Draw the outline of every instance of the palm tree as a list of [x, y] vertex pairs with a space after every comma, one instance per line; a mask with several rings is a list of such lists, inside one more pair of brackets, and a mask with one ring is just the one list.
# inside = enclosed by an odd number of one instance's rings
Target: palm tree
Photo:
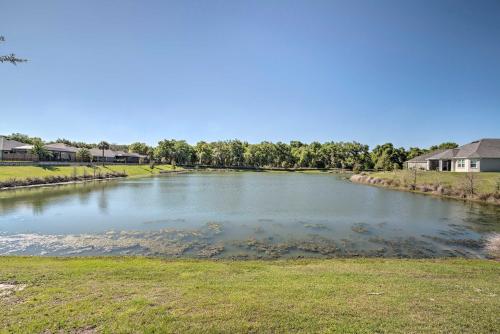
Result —
[[31, 151], [31, 154], [35, 155], [38, 159], [40, 161], [44, 160], [46, 158], [50, 157], [51, 153], [44, 147], [44, 143], [40, 140], [35, 140], [33, 143]]
[[102, 150], [102, 163], [104, 167], [105, 158], [104, 160], [104, 153], [106, 149], [107, 151], [110, 147], [109, 143], [105, 142], [107, 141], [102, 141], [98, 144], [98, 148]]

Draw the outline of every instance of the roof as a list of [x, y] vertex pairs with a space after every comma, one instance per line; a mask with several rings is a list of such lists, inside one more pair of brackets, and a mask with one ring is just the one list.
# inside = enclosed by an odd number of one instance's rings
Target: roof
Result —
[[19, 141], [11, 140], [10, 140], [2, 136], [0, 136], [0, 150], [6, 150], [4, 151], [10, 150], [15, 147], [26, 145], [28, 144], [20, 142]]
[[486, 138], [464, 145], [460, 147], [458, 151], [455, 156], [457, 158], [500, 158], [500, 139]]
[[435, 150], [421, 155], [413, 158], [407, 161], [408, 162], [426, 162], [429, 157], [433, 156], [442, 152], [446, 150], [444, 149], [438, 149], [440, 150]]
[[13, 147], [13, 149], [20, 150], [31, 150], [33, 147], [33, 145], [27, 144], [23, 144], [25, 145]]
[[53, 143], [45, 145], [44, 146], [45, 148], [50, 151], [66, 152], [75, 153], [79, 150], [79, 148], [70, 146], [63, 143]]
[[459, 150], [458, 148], [453, 148], [455, 149], [448, 149], [444, 150], [441, 152], [430, 157], [427, 158], [430, 160], [435, 160], [450, 159], [454, 158], [456, 154]]
[[[93, 148], [89, 150], [92, 156], [97, 157], [101, 157], [103, 156], [103, 152], [101, 149], [97, 148]], [[109, 158], [113, 158], [116, 156], [116, 152], [112, 150], [104, 150], [104, 157]]]
[[125, 154], [129, 155], [127, 156], [132, 156], [140, 158], [147, 158], [148, 156], [149, 155], [144, 155], [139, 153], [133, 152], [129, 152]]
[[122, 151], [115, 151], [116, 156], [121, 157], [128, 157], [137, 156], [133, 153], [130, 153]]
[[500, 139], [484, 138], [459, 147], [458, 148], [436, 151], [413, 158], [408, 162], [422, 162], [428, 160], [434, 160], [470, 158], [500, 158]]

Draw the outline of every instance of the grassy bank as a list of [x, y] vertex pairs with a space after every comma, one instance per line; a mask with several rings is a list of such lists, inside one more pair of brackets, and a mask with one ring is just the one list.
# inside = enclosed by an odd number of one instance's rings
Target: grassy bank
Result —
[[418, 171], [416, 177], [416, 185], [414, 171], [401, 170], [400, 171], [384, 172], [377, 172], [369, 173], [363, 176], [356, 175], [350, 179], [357, 182], [370, 184], [392, 188], [406, 190], [413, 190], [419, 192], [445, 196], [463, 199], [467, 199], [492, 203], [496, 204], [500, 204], [500, 173], [496, 172], [488, 172], [474, 173], [471, 180], [471, 174], [454, 172]]
[[500, 266], [498, 262], [482, 260], [388, 260], [374, 259], [263, 261], [210, 261], [170, 260], [139, 258], [77, 258], [65, 259], [43, 258], [0, 257], [0, 283], [12, 284], [0, 292], [0, 332], [71, 332], [80, 333], [110, 332], [331, 332], [356, 333], [391, 332], [430, 332], [491, 333], [500, 331], [498, 316], [500, 312]]
[[[0, 181], [3, 181], [15, 178], [16, 179], [21, 179], [39, 177], [39, 178], [53, 176], [71, 176], [75, 173], [79, 175], [87, 174], [91, 176], [94, 172], [93, 168], [85, 166], [13, 166], [0, 166]], [[173, 169], [172, 165], [158, 165], [151, 169], [149, 165], [105, 165], [107, 166], [98, 165], [96, 169], [96, 173], [100, 172], [103, 174], [116, 172], [120, 173], [124, 172], [129, 176], [141, 176], [155, 174]]]
[[[422, 171], [417, 171], [417, 184], [441, 184], [456, 188], [462, 187], [465, 181], [466, 173], [452, 172]], [[497, 182], [500, 183], [500, 172], [482, 172], [474, 174], [478, 193], [494, 193], [497, 189]], [[375, 172], [370, 174], [371, 176], [385, 179], [400, 180], [402, 183], [405, 179], [411, 181], [413, 175], [411, 172], [404, 170], [388, 172]]]

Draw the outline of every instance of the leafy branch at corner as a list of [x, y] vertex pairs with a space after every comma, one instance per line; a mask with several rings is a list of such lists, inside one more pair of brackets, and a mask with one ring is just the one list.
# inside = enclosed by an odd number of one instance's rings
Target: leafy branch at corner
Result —
[[[0, 55], [0, 63], [8, 62], [13, 64], [16, 65], [17, 65], [17, 63], [27, 62], [29, 60], [20, 58], [18, 58], [14, 53], [7, 55]], [[0, 36], [0, 43], [5, 42], [5, 40], [4, 36]]]

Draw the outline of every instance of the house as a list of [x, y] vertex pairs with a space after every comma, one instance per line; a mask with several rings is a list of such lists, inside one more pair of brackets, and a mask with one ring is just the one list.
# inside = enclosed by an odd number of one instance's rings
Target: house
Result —
[[47, 160], [52, 161], [76, 161], [76, 153], [78, 150], [78, 148], [67, 145], [63, 143], [53, 143], [51, 144], [44, 145], [44, 148], [48, 150], [51, 154]]
[[[32, 153], [33, 145], [28, 144], [17, 141], [7, 139], [6, 137], [0, 135], [0, 161], [38, 161], [38, 157]], [[149, 162], [149, 157], [146, 155], [121, 151], [108, 150], [104, 150], [104, 156], [102, 150], [97, 148], [93, 148], [89, 150], [91, 154], [93, 162], [120, 163], [140, 163]], [[44, 145], [44, 148], [51, 153], [42, 160], [46, 161], [76, 162], [76, 155], [79, 148], [67, 145], [63, 143], [52, 143]]]
[[[67, 162], [76, 161], [76, 153], [78, 150], [78, 148], [69, 146], [62, 143], [51, 143], [43, 146], [50, 154], [42, 160], [47, 161], [54, 161]], [[38, 157], [31, 153], [34, 145], [26, 144], [22, 144], [11, 148], [10, 153], [8, 157], [4, 157], [3, 160], [7, 160], [28, 161], [37, 161]]]
[[130, 163], [136, 163], [145, 162], [149, 160], [149, 156], [142, 155], [137, 153], [120, 151], [116, 151], [115, 154], [115, 162]]
[[[20, 146], [27, 145], [26, 143], [18, 142], [20, 141], [10, 140], [3, 136], [0, 136], [0, 161], [4, 160], [9, 161], [17, 161], [26, 160], [24, 155], [18, 155], [13, 149]], [[30, 159], [31, 161], [31, 157], [30, 155]]]
[[445, 149], [440, 149], [442, 150], [437, 150], [426, 153], [411, 159], [406, 162], [406, 168], [411, 169], [428, 170], [428, 158], [445, 151]]
[[106, 162], [111, 163], [115, 162], [116, 152], [112, 150], [104, 150], [104, 151], [98, 148], [93, 148], [89, 150], [91, 154], [93, 163], [94, 162]]
[[462, 172], [500, 172], [500, 139], [485, 138], [480, 140], [475, 141], [457, 148], [451, 149], [433, 151], [414, 158], [406, 162], [407, 169], [417, 169]]

